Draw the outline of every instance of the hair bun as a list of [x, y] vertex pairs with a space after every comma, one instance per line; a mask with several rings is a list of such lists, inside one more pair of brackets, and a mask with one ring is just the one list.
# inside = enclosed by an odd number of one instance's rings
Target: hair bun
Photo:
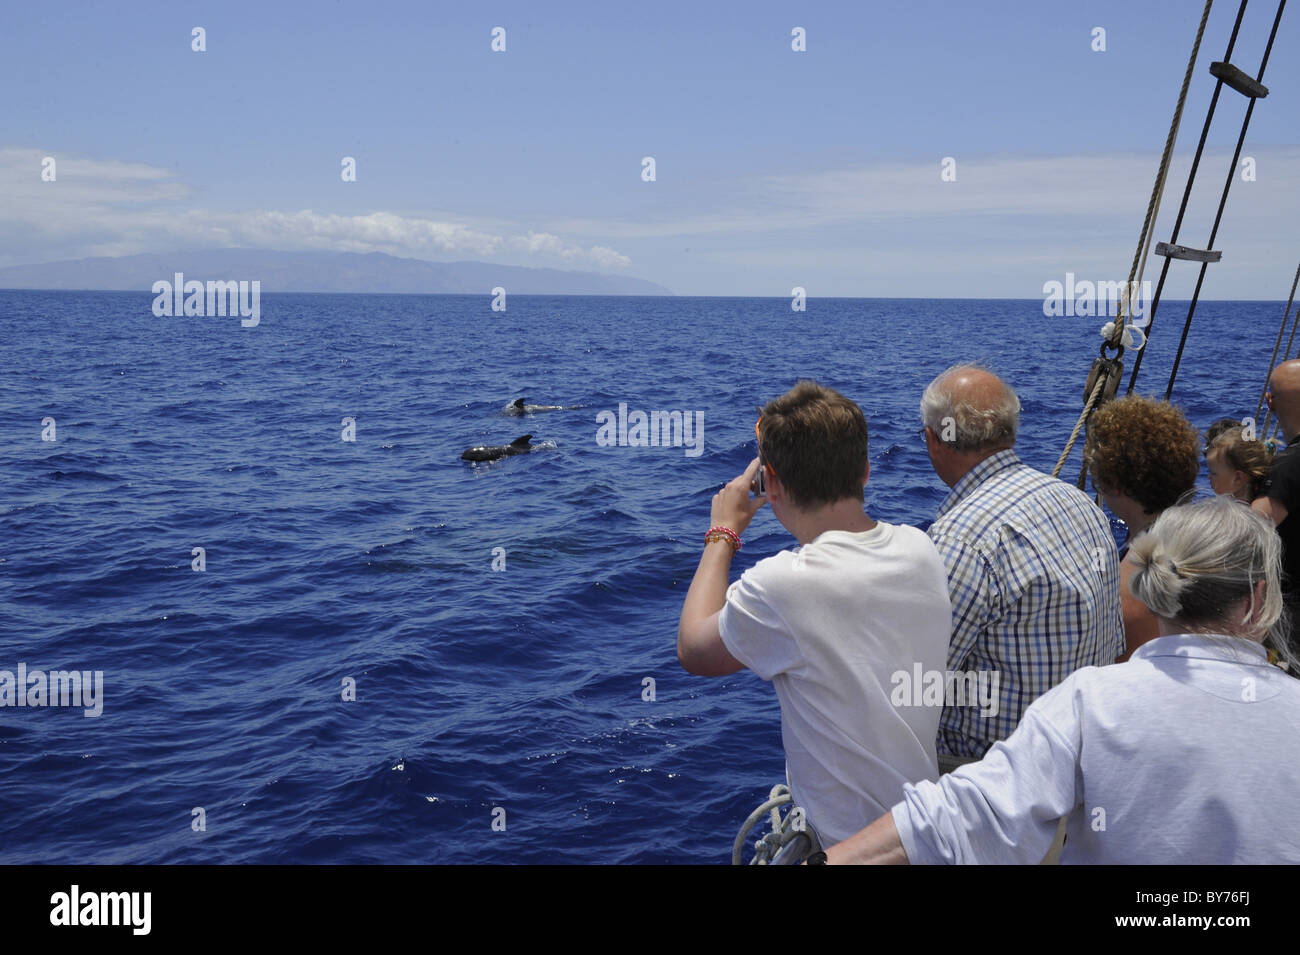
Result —
[[1169, 618], [1177, 616], [1181, 609], [1181, 594], [1188, 581], [1173, 559], [1167, 555], [1159, 539], [1146, 534], [1133, 543], [1128, 552], [1137, 569], [1129, 583], [1129, 590], [1156, 615]]

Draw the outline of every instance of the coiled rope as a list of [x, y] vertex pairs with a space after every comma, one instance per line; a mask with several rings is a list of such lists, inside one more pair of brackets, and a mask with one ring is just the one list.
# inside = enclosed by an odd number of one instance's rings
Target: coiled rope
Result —
[[[822, 848], [813, 831], [804, 827], [802, 810], [794, 806], [782, 817], [780, 811], [781, 805], [792, 804], [792, 797], [786, 784], [777, 784], [771, 790], [768, 798], [747, 817], [733, 843], [732, 865], [742, 865], [743, 848], [751, 831], [765, 813], [770, 813], [771, 831], [755, 843], [755, 856], [750, 865], [782, 864], [796, 864]], [[801, 840], [803, 844], [793, 846], [790, 852], [781, 852], [797, 841]]]

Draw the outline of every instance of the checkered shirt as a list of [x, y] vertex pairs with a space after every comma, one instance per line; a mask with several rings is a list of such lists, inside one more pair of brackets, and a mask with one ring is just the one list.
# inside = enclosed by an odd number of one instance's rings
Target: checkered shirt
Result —
[[943, 558], [948, 572], [954, 623], [947, 664], [950, 671], [993, 670], [999, 673], [997, 713], [983, 717], [980, 705], [944, 705], [937, 744], [939, 754], [979, 757], [996, 741], [1010, 736], [1028, 705], [1079, 667], [1111, 664], [1124, 650], [1118, 553], [1105, 515], [1078, 489], [1024, 465], [1013, 450], [1003, 450], [983, 460], [953, 487], [928, 532]]

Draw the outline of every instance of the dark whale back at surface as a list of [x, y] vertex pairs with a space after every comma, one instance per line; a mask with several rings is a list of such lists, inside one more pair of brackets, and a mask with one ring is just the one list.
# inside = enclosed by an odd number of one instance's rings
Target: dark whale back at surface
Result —
[[558, 405], [545, 405], [527, 404], [524, 396], [513, 400], [502, 409], [502, 413], [509, 416], [524, 416], [541, 411], [560, 410], [567, 410], [566, 406]]
[[478, 446], [467, 449], [462, 454], [462, 460], [469, 461], [492, 461], [505, 457], [529, 452], [533, 450], [529, 442], [533, 435], [527, 434], [516, 439], [508, 445], [498, 446]]

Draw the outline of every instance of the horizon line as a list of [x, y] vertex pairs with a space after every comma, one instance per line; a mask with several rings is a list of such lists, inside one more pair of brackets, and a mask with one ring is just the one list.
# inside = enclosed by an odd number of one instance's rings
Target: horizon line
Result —
[[[789, 302], [791, 295], [684, 295], [671, 292], [659, 294], [597, 293], [520, 293], [510, 293], [511, 298], [576, 298], [727, 299], [769, 299]], [[805, 300], [882, 301], [966, 301], [1043, 302], [1041, 297], [1019, 298], [1003, 296], [919, 296], [805, 295]], [[492, 296], [491, 290], [479, 293], [457, 292], [326, 291], [297, 290], [280, 290], [261, 292], [265, 295], [374, 295], [475, 298]], [[53, 288], [0, 286], [0, 292], [93, 293], [134, 294], [152, 296], [156, 294], [150, 290], [85, 288]], [[1214, 299], [1201, 297], [1197, 303], [1283, 303], [1283, 299], [1253, 298]], [[1191, 299], [1162, 298], [1161, 303], [1178, 302], [1190, 303]], [[1105, 315], [1085, 316], [1062, 316], [1065, 317], [1090, 318], [1109, 318]]]

